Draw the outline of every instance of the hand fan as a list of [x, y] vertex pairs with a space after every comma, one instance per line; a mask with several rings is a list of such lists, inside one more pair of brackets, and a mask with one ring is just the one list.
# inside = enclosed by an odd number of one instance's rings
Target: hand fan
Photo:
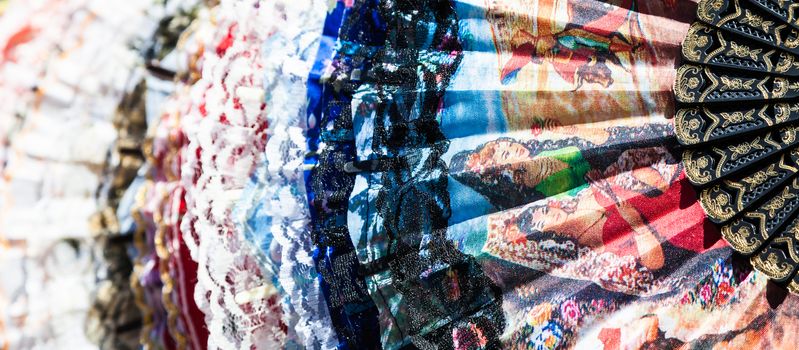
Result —
[[[92, 340], [102, 349], [118, 348], [123, 349], [136, 349], [139, 345], [139, 336], [140, 328], [131, 325], [141, 324], [142, 320], [130, 282], [133, 263], [127, 252], [133, 248], [132, 229], [126, 222], [120, 223], [117, 212], [126, 191], [131, 185], [144, 160], [141, 149], [146, 129], [145, 102], [146, 86], [142, 74], [138, 75], [123, 97], [113, 120], [118, 136], [112, 155], [107, 163], [105, 186], [98, 211], [91, 219], [93, 234], [96, 238], [93, 247], [95, 257], [94, 273], [98, 280], [92, 295], [92, 305], [88, 315], [86, 331]], [[130, 209], [123, 203], [122, 210]]]
[[[163, 222], [171, 222], [170, 207], [164, 204], [174, 186], [164, 185], [177, 180], [172, 173], [163, 169], [169, 162], [180, 161], [177, 157], [164, 155], [166, 146], [159, 138], [163, 133], [156, 133], [155, 142], [143, 142], [148, 122], [152, 128], [173, 126], [170, 121], [158, 122], [158, 107], [174, 87], [171, 73], [175, 67], [165, 67], [159, 62], [168, 61], [167, 55], [175, 56], [176, 37], [186, 30], [196, 6], [190, 3], [187, 7], [155, 8], [162, 11], [151, 11], [152, 21], [160, 23], [150, 39], [137, 40], [144, 62], [131, 79], [131, 90], [123, 97], [114, 120], [119, 137], [107, 171], [105, 207], [93, 218], [100, 238], [95, 245], [98, 258], [95, 275], [100, 279], [96, 291], [87, 332], [95, 338], [101, 348], [136, 348], [143, 344], [150, 347], [160, 344], [185, 348], [188, 338], [194, 348], [206, 345], [207, 336], [198, 335], [193, 324], [203, 319], [187, 320], [181, 317], [174, 299], [178, 299], [184, 309], [197, 309], [192, 298], [180, 298], [185, 290], [185, 281], [171, 276], [196, 275], [196, 266], [191, 259], [181, 260], [166, 247], [181, 247], [180, 241], [167, 245], [168, 232], [173, 228]], [[150, 166], [141, 170], [146, 155]], [[154, 197], [144, 203], [136, 199]], [[134, 257], [129, 256], [129, 251], [135, 251]], [[179, 143], [171, 146], [180, 150]], [[142, 176], [134, 182], [138, 172]], [[183, 322], [178, 330], [178, 319]], [[151, 68], [146, 73], [144, 66]], [[156, 225], [147, 225], [148, 220]]]
[[[154, 212], [161, 220], [152, 242], [158, 257], [160, 278], [163, 282], [162, 296], [165, 301], [167, 326], [174, 337], [176, 348], [207, 348], [209, 334], [205, 319], [195, 300], [198, 264], [191, 256], [187, 239], [181, 230], [183, 219], [187, 209], [186, 200], [186, 189], [181, 179], [181, 165], [188, 147], [188, 140], [183, 130], [183, 124], [190, 119], [193, 104], [191, 85], [197, 81], [202, 65], [201, 57], [207, 47], [212, 47], [213, 33], [216, 27], [212, 10], [200, 4], [190, 13], [196, 13], [197, 17], [186, 31], [182, 32], [174, 54], [176, 58], [175, 80], [173, 93], [164, 100], [148, 101], [148, 106], [161, 115], [151, 121], [150, 147], [145, 148], [148, 158], [149, 174], [153, 180], [152, 185], [161, 192], [162, 202], [155, 202]], [[191, 243], [197, 246], [193, 237]], [[168, 62], [171, 57], [164, 57]]]
[[270, 349], [281, 347], [286, 342], [286, 325], [282, 323], [281, 307], [276, 289], [246, 241], [238, 234], [232, 211], [255, 168], [257, 156], [264, 152], [267, 139], [267, 107], [264, 103], [264, 59], [259, 46], [273, 34], [263, 24], [271, 15], [272, 8], [263, 2], [224, 2], [219, 5], [217, 33], [214, 48], [204, 51], [201, 78], [191, 88], [192, 108], [182, 125], [188, 141], [181, 163], [181, 175], [187, 207], [180, 229], [199, 267], [195, 298], [206, 319], [209, 332], [208, 348], [235, 349], [243, 348]]
[[[355, 156], [345, 159], [344, 170], [357, 176], [348, 206], [348, 230], [368, 292], [378, 309], [383, 349], [410, 348], [619, 348], [701, 346], [750, 337], [763, 346], [787, 344], [771, 337], [781, 323], [765, 302], [765, 280], [761, 273], [750, 274], [724, 243], [712, 222], [707, 220], [679, 159], [671, 119], [674, 112], [673, 86], [681, 41], [687, 35], [697, 4], [689, 1], [477, 0], [473, 1], [387, 2], [354, 1], [349, 13], [368, 13], [378, 36], [367, 44], [348, 46], [348, 35], [361, 32], [357, 23], [345, 21], [339, 31], [339, 53], [353, 57], [344, 68], [335, 67], [337, 86], [355, 91], [342, 107], [330, 102], [321, 108], [342, 110], [345, 122], [323, 127], [341, 138], [324, 146], [352, 144]], [[742, 322], [718, 331], [733, 316]]]
[[380, 41], [375, 42], [372, 62], [358, 75], [349, 77], [360, 84], [352, 100], [352, 130], [355, 140], [356, 157], [344, 168], [350, 173], [358, 172], [349, 205], [348, 227], [368, 290], [381, 312], [383, 349], [392, 349], [411, 344], [421, 348], [500, 348], [499, 336], [505, 325], [502, 315], [500, 291], [486, 276], [474, 258], [459, 251], [446, 237], [448, 221], [453, 209], [448, 190], [447, 164], [441, 159], [450, 145], [438, 120], [438, 112], [444, 102], [443, 97], [452, 77], [462, 63], [463, 55], [455, 7], [448, 0], [423, 3], [381, 3], [375, 7]]
[[321, 288], [329, 310], [330, 320], [338, 338], [338, 349], [380, 348], [378, 311], [359, 275], [357, 261], [352, 243], [347, 236], [347, 197], [352, 189], [354, 176], [344, 171], [345, 163], [354, 157], [350, 102], [357, 82], [350, 83], [349, 75], [359, 67], [369, 65], [373, 51], [372, 46], [380, 41], [380, 23], [375, 23], [376, 1], [364, 1], [365, 5], [356, 8], [349, 1], [338, 1], [328, 11], [317, 55], [308, 78], [307, 101], [307, 153], [305, 162], [309, 169], [305, 176], [305, 183], [311, 219], [311, 238], [314, 246], [313, 259], [319, 275]]
[[285, 348], [298, 347], [308, 349], [331, 349], [336, 347], [338, 342], [329, 317], [326, 303], [321, 291], [313, 258], [313, 249], [309, 228], [309, 214], [303, 175], [306, 150], [305, 135], [306, 95], [308, 75], [322, 32], [322, 26], [327, 7], [322, 1], [281, 1], [269, 2], [271, 18], [267, 22], [273, 35], [263, 42], [265, 103], [267, 108], [268, 137], [264, 152], [257, 161], [258, 166], [234, 210], [238, 230], [259, 252], [265, 269], [270, 273], [281, 296], [283, 320], [288, 330]]
[[3, 297], [0, 346], [12, 348], [92, 348], [92, 337], [83, 332], [95, 279], [91, 256], [92, 230], [88, 219], [99, 210], [104, 164], [117, 136], [112, 120], [117, 105], [136, 62], [136, 54], [128, 46], [146, 22], [145, 1], [131, 1], [111, 7], [105, 1], [72, 1], [12, 2], [0, 22], [0, 65], [3, 77], [0, 87], [3, 101], [0, 114], [1, 141], [0, 222], [3, 245], [1, 256]]
[[709, 218], [720, 226], [721, 233], [733, 249], [749, 257], [753, 267], [775, 281], [787, 285], [792, 292], [799, 292], [799, 277], [794, 277], [799, 263], [799, 218], [795, 215], [799, 202], [799, 179], [795, 177], [799, 164], [795, 122], [799, 105], [793, 102], [799, 92], [799, 82], [794, 77], [799, 76], [799, 23], [796, 16], [799, 5], [785, 1], [700, 1], [697, 11], [697, 20], [691, 25], [682, 47], [684, 62], [679, 68], [675, 88], [676, 99], [682, 103], [675, 119], [675, 128], [678, 140], [686, 147], [682, 157], [688, 177], [700, 190], [700, 201]]
[[[143, 317], [137, 342], [149, 348], [202, 348], [206, 346], [208, 334], [204, 319], [193, 299], [198, 265], [189, 256], [187, 246], [179, 229], [181, 220], [185, 211], [184, 190], [180, 182], [181, 151], [186, 147], [186, 139], [180, 128], [181, 118], [186, 115], [191, 105], [189, 93], [190, 72], [199, 68], [191, 64], [202, 53], [197, 44], [197, 34], [205, 27], [210, 26], [207, 11], [202, 11], [201, 5], [191, 2], [176, 7], [171, 7], [160, 13], [164, 16], [154, 35], [155, 41], [142, 51], [148, 72], [145, 81], [147, 85], [146, 98], [142, 107], [149, 123], [148, 137], [141, 149], [147, 159], [147, 164], [140, 169], [138, 179], [128, 190], [126, 201], [118, 211], [125, 221], [124, 210], [136, 220], [134, 239], [136, 244], [134, 273], [129, 278]], [[202, 19], [192, 23], [191, 18], [198, 12], [204, 15]], [[182, 33], [183, 39], [180, 46], [176, 37]], [[192, 29], [184, 32], [191, 23]]]
[[131, 278], [144, 319], [140, 342], [150, 347], [185, 348], [202, 348], [207, 346], [208, 333], [203, 316], [194, 300], [194, 293], [198, 266], [189, 255], [188, 248], [180, 229], [180, 224], [185, 212], [185, 191], [180, 180], [180, 165], [182, 153], [187, 147], [187, 140], [180, 127], [182, 119], [191, 108], [190, 86], [178, 82], [174, 87], [175, 91], [163, 102], [159, 117], [151, 120], [148, 141], [144, 149], [148, 163], [141, 170], [140, 184], [131, 187], [135, 194], [133, 210], [139, 229], [135, 236], [138, 253], [135, 269]]

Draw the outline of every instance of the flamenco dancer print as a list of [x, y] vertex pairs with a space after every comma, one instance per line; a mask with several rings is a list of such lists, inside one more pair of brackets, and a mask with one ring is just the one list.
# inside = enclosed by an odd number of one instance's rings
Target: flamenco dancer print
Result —
[[[528, 65], [550, 63], [559, 76], [574, 86], [574, 90], [580, 89], [586, 83], [609, 87], [615, 82], [608, 64], [612, 64], [629, 72], [623, 61], [622, 56], [630, 58], [635, 51], [647, 48], [634, 38], [643, 36], [638, 20], [637, 1], [633, 0], [610, 1], [602, 6], [597, 6], [593, 3], [580, 0], [568, 0], [567, 7], [569, 21], [561, 31], [557, 29], [557, 20], [538, 20], [536, 35], [526, 28], [516, 28], [510, 41], [511, 58], [502, 66], [500, 76], [502, 84], [508, 84], [514, 80], [521, 69]], [[538, 5], [540, 14], [551, 13], [553, 19], [559, 1], [540, 1]]]
[[[673, 110], [673, 64], [680, 52], [675, 46], [663, 44], [682, 40], [688, 19], [682, 18], [696, 9], [693, 2], [619, 0], [608, 2], [589, 0], [493, 0], [486, 3], [485, 20], [487, 35], [491, 36], [496, 54], [495, 77], [504, 116], [509, 130], [541, 129], [541, 120], [546, 119], [557, 128], [546, 128], [570, 134], [569, 127], [582, 125], [600, 128], [612, 125], [640, 126], [642, 116], [650, 123], [662, 123], [667, 112]], [[604, 137], [600, 131], [591, 141], [601, 143]], [[673, 18], [663, 19], [666, 14], [675, 14]]]

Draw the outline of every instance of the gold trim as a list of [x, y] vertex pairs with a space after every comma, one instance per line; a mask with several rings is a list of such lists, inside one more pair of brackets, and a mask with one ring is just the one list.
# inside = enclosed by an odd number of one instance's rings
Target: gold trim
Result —
[[730, 47], [726, 54], [729, 55], [741, 58], [748, 58], [757, 62], [763, 49], [752, 49], [747, 46], [743, 44], [739, 44], [733, 41], [730, 41]]
[[741, 123], [745, 121], [754, 121], [753, 116], [758, 109], [753, 109], [745, 112], [737, 111], [730, 113], [721, 112], [720, 114], [724, 121], [721, 127], [726, 127], [732, 124], [736, 124]]
[[[686, 103], [696, 102], [695, 101], [696, 92], [691, 90], [698, 88], [701, 82], [696, 75], [702, 74], [700, 67], [692, 65], [683, 65], [677, 69], [677, 77], [674, 90], [678, 101]], [[688, 74], [692, 74], [694, 76], [688, 76]]]
[[706, 107], [702, 107], [705, 114], [706, 115], [712, 120], [712, 123], [707, 130], [703, 139], [703, 141], [707, 142], [709, 140], [712, 133], [719, 125], [721, 121], [720, 117], [716, 115], [712, 112]]
[[753, 243], [749, 241], [752, 237], [752, 232], [748, 226], [741, 226], [737, 231], [733, 231], [733, 227], [740, 223], [742, 219], [738, 219], [730, 224], [724, 225], [721, 229], [721, 233], [724, 239], [729, 243], [732, 248], [740, 253], [748, 255], [757, 250], [759, 243]]
[[713, 23], [714, 19], [714, 11], [719, 11], [724, 4], [724, 0], [702, 0], [699, 4], [697, 10], [697, 17], [709, 23]]
[[719, 81], [715, 75], [710, 71], [709, 67], [704, 67], [704, 72], [705, 74], [711, 82], [711, 83], [710, 87], [706, 88], [704, 92], [702, 93], [700, 97], [699, 102], [704, 102], [704, 101], [710, 93], [719, 87]]
[[766, 84], [770, 78], [771, 77], [767, 77], [761, 81], [757, 84], [758, 89], [761, 93], [763, 97], [764, 100], [767, 100], [771, 98], [769, 93], [767, 89], [765, 87]]
[[765, 32], [769, 33], [771, 31], [771, 27], [774, 25], [774, 21], [767, 21], [762, 17], [752, 13], [749, 9], [744, 11], [744, 16], [739, 21], [739, 23], [749, 25], [759, 29], [761, 29]]
[[693, 108], [689, 109], [679, 109], [675, 117], [675, 132], [677, 137], [685, 144], [696, 144], [700, 142], [699, 135], [697, 132], [701, 126], [699, 121], [695, 118], [689, 120], [685, 120], [687, 115], [691, 114], [695, 115], [699, 113], [698, 108]]
[[702, 24], [699, 22], [694, 22], [690, 27], [685, 39], [683, 42], [682, 51], [683, 56], [692, 61], [700, 61], [702, 52], [699, 48], [706, 47], [709, 43], [709, 36], [712, 32], [711, 28]]
[[711, 176], [709, 171], [705, 170], [704, 171], [700, 170], [706, 168], [709, 163], [708, 156], [704, 155], [694, 160], [694, 151], [690, 150], [685, 150], [683, 153], [683, 161], [686, 174], [690, 181], [696, 184], [705, 184], [711, 180]]
[[721, 178], [722, 176], [721, 171], [724, 165], [726, 164], [728, 156], [726, 152], [724, 152], [720, 149], [713, 147], [713, 151], [720, 155], [720, 158], [715, 170], [715, 177], [717, 178]]
[[789, 277], [790, 273], [794, 270], [794, 266], [784, 261], [780, 261], [775, 252], [769, 252], [765, 260], [763, 259], [760, 254], [752, 256], [750, 260], [754, 268], [771, 278], [777, 280], [782, 280]]
[[799, 284], [796, 280], [792, 280], [787, 287], [790, 292], [794, 294], [799, 294]]
[[[728, 194], [722, 191], [719, 185], [715, 185], [711, 190], [711, 188], [703, 190], [700, 195], [700, 204], [708, 216], [709, 216], [720, 221], [726, 221], [733, 217], [736, 213], [728, 205], [730, 202], [730, 198]], [[718, 192], [719, 194], [713, 197], [711, 192]]]

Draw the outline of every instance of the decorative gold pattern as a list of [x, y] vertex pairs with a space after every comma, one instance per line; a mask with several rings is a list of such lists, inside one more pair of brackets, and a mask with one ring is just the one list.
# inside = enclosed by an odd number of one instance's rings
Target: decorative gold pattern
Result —
[[790, 192], [790, 188], [786, 187], [782, 193], [774, 197], [771, 201], [767, 202], [768, 203], [762, 207], [767, 210], [770, 217], [774, 217], [776, 211], [781, 209], [785, 206], [785, 202], [790, 199], [793, 199], [797, 197], [796, 195]]
[[700, 123], [698, 119], [685, 120], [685, 115], [689, 112], [686, 110], [681, 110], [678, 114], [675, 124], [679, 130], [677, 134], [685, 135], [684, 140], [690, 143], [698, 143], [699, 141], [698, 135], [696, 132], [700, 128]]
[[786, 127], [781, 130], [781, 139], [783, 143], [788, 144], [792, 143], [796, 141], [796, 135], [797, 131], [795, 127]]
[[[722, 227], [721, 232], [724, 239], [737, 251], [746, 254], [750, 254], [756, 250], [758, 246], [757, 242], [752, 240], [752, 235], [753, 233], [748, 226], [739, 227], [737, 231], [733, 231], [732, 226], [727, 225]], [[739, 222], [737, 220], [734, 224]]]
[[715, 18], [714, 14], [719, 11], [720, 11], [725, 2], [724, 0], [704, 0], [699, 3], [697, 14], [699, 18], [707, 22], [712, 22]]
[[702, 156], [697, 159], [693, 159], [693, 151], [686, 151], [683, 156], [683, 160], [686, 170], [686, 174], [692, 182], [697, 183], [708, 183], [711, 179], [710, 172], [706, 170], [700, 170], [707, 168], [709, 164], [709, 160], [706, 156]]
[[737, 160], [741, 156], [745, 155], [754, 149], [759, 149], [761, 150], [765, 148], [760, 143], [760, 139], [759, 137], [749, 143], [745, 142], [741, 144], [728, 146], [732, 153], [731, 160]]
[[775, 177], [779, 175], [775, 170], [775, 164], [771, 164], [767, 169], [759, 171], [749, 177], [743, 179], [743, 183], [744, 182], [749, 185], [749, 190], [754, 190], [758, 186], [762, 185], [765, 181], [772, 177]]
[[793, 270], [793, 266], [784, 260], [779, 258], [774, 252], [770, 252], [764, 260], [758, 255], [752, 257], [751, 261], [754, 267], [763, 272], [771, 278], [774, 279], [781, 279], [786, 277]]
[[687, 36], [683, 42], [682, 51], [683, 55], [694, 61], [700, 60], [702, 52], [699, 48], [704, 48], [708, 46], [710, 39], [709, 35], [712, 33], [712, 29], [704, 25], [696, 23], [690, 27]]
[[792, 281], [787, 287], [790, 292], [794, 294], [799, 294], [799, 283], [795, 282], [797, 281]]
[[799, 123], [799, 103], [783, 101], [799, 97], [799, 32], [793, 25], [799, 25], [799, 3], [785, 0], [701, 0], [697, 8], [697, 22], [691, 25], [683, 42], [682, 53], [686, 63], [678, 68], [674, 87], [678, 108], [675, 119], [675, 132], [680, 143], [686, 147], [683, 153], [683, 162], [687, 178], [694, 184], [703, 186], [699, 192], [699, 202], [710, 220], [719, 224], [722, 236], [736, 251], [749, 256], [754, 267], [776, 281], [787, 284], [792, 292], [799, 293], [799, 157], [797, 130]]
[[753, 60], [758, 60], [758, 57], [762, 51], [762, 49], [758, 49], [752, 50], [748, 46], [744, 45], [740, 45], [735, 42], [730, 42], [730, 49], [727, 53], [741, 58], [750, 58]]
[[791, 30], [792, 36], [793, 37], [786, 38], [785, 42], [784, 40], [784, 45], [789, 48], [792, 49], [796, 49], [799, 45], [799, 36], [796, 31], [797, 30]]
[[695, 92], [690, 90], [694, 90], [698, 88], [701, 82], [698, 76], [702, 70], [698, 66], [684, 65], [677, 70], [677, 81], [675, 87], [675, 93], [679, 101], [688, 103], [693, 101], [695, 97]]
[[775, 121], [778, 123], [786, 122], [792, 112], [797, 111], [797, 107], [799, 107], [799, 104], [792, 106], [785, 104], [777, 104], [776, 107]]
[[793, 82], [785, 78], [779, 77], [774, 77], [774, 86], [772, 94], [774, 98], [782, 98], [786, 96], [788, 92], [793, 91], [799, 91], [799, 82]]
[[744, 90], [744, 89], [748, 90], [752, 89], [752, 85], [756, 82], [756, 79], [752, 79], [744, 81], [743, 79], [737, 78], [733, 78], [725, 76], [720, 77], [722, 85], [720, 91], [737, 90]]
[[794, 55], [784, 52], [780, 52], [780, 59], [775, 67], [775, 71], [779, 73], [784, 73], [788, 72], [791, 68], [795, 68], [799, 67], [799, 63], [797, 63]]
[[[724, 221], [730, 219], [735, 215], [735, 211], [729, 206], [730, 202], [730, 196], [726, 193], [720, 191], [720, 186], [716, 185], [712, 190], [703, 191], [700, 196], [700, 203], [708, 215], [718, 220]], [[719, 193], [715, 197], [711, 196], [713, 192]]]
[[774, 23], [773, 21], [768, 21], [759, 16], [754, 14], [749, 10], [745, 10], [744, 16], [740, 21], [740, 23], [750, 25], [755, 27], [759, 27], [761, 29], [765, 32], [769, 32]]
[[753, 109], [744, 113], [745, 112], [738, 111], [730, 113], [721, 112], [720, 114], [724, 120], [722, 127], [727, 127], [731, 123], [740, 123], [744, 121], [752, 121], [754, 120], [753, 116], [756, 111], [757, 110]]

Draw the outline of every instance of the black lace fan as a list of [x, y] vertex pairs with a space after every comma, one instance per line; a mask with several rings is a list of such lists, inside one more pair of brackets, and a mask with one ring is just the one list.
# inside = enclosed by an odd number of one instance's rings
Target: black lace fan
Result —
[[675, 120], [675, 131], [680, 143], [687, 147], [682, 156], [686, 173], [691, 182], [700, 187], [700, 201], [709, 218], [720, 225], [722, 235], [735, 250], [750, 257], [753, 266], [777, 282], [786, 284], [792, 292], [799, 293], [799, 175], [799, 140], [797, 136], [799, 113], [799, 3], [787, 0], [702, 0], [698, 6], [696, 22], [691, 25], [682, 47], [684, 61], [677, 71], [675, 93], [679, 106]]

